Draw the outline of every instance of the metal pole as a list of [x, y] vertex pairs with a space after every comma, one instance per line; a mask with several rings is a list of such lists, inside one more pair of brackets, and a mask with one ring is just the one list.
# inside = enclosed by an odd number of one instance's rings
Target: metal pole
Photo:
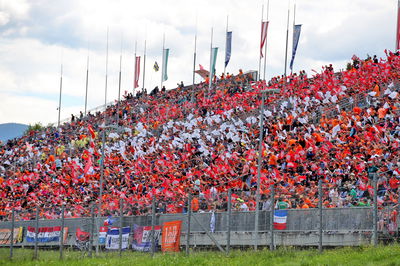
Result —
[[227, 244], [226, 251], [228, 255], [230, 251], [231, 231], [231, 201], [232, 193], [231, 189], [228, 189], [228, 209], [227, 226], [228, 230], [227, 231]]
[[196, 62], [196, 58], [197, 42], [197, 22], [196, 25], [196, 33], [195, 38], [194, 53], [193, 68], [193, 80], [192, 82], [194, 87], [195, 81], [195, 74]]
[[[266, 39], [265, 43], [264, 52], [264, 71], [263, 80], [267, 79], [266, 78], [266, 61], [267, 45], [268, 43]], [[269, 24], [269, 0], [268, 0], [267, 5], [267, 23], [268, 23], [267, 25]], [[267, 30], [268, 30], [268, 26], [267, 26]], [[267, 37], [266, 38], [269, 36], [267, 35], [266, 35]]]
[[209, 93], [211, 92], [212, 82], [212, 81], [214, 74], [214, 69], [211, 68], [213, 68], [212, 64], [212, 60], [213, 56], [212, 57], [213, 51], [212, 45], [213, 37], [213, 28], [211, 28], [211, 34], [210, 51], [210, 64], [209, 81]]
[[[89, 252], [88, 256], [91, 257], [92, 257], [92, 253], [94, 237], [95, 219], [94, 210], [95, 204], [92, 204], [91, 209], [91, 216], [90, 231], [89, 248]], [[98, 248], [98, 245], [97, 246]]]
[[318, 185], [318, 196], [319, 200], [318, 204], [319, 214], [319, 243], [318, 248], [319, 246], [319, 252], [322, 253], [322, 239], [323, 229], [322, 231], [323, 223], [323, 216], [322, 207], [323, 209], [322, 200], [323, 200], [322, 193], [322, 181], [320, 178]]
[[[105, 128], [103, 128], [102, 137], [102, 150], [100, 170], [100, 185], [99, 198], [98, 217], [98, 221], [97, 219], [98, 225], [98, 230], [100, 227], [100, 221], [102, 206], [102, 198], [103, 190], [104, 174], [104, 170], [105, 150]], [[96, 250], [97, 255], [99, 251], [99, 239], [97, 239]]]
[[163, 75], [165, 55], [165, 32], [163, 35], [163, 39], [162, 54], [161, 70], [161, 80], [160, 91], [161, 91], [163, 84], [163, 77], [164, 79]]
[[117, 117], [116, 121], [117, 127], [119, 124], [119, 119], [120, 103], [121, 86], [121, 79], [122, 63], [122, 36], [121, 39], [121, 47], [120, 58], [119, 75], [119, 81], [118, 94], [117, 111]]
[[120, 222], [119, 239], [119, 256], [123, 255], [122, 254], [122, 237], [123, 221], [123, 199], [120, 199]]
[[145, 87], [145, 77], [146, 67], [145, 69], [146, 63], [146, 41], [145, 39], [144, 48], [143, 64], [143, 86], [142, 90], [144, 91]]
[[255, 222], [255, 237], [254, 248], [256, 251], [258, 247], [259, 217], [260, 198], [261, 182], [261, 177], [262, 157], [262, 153], [263, 135], [263, 131], [264, 131], [263, 127], [264, 121], [263, 122], [264, 116], [264, 93], [262, 93], [262, 101], [260, 109], [260, 129], [259, 148], [258, 161], [257, 182], [256, 201]]
[[109, 44], [109, 30], [107, 27], [107, 39], [106, 56], [106, 61], [105, 78], [105, 100], [104, 109], [105, 107], [104, 114], [104, 124], [105, 122], [106, 113], [107, 105], [107, 98], [108, 80], [108, 62]]
[[270, 235], [271, 233], [270, 249], [271, 251], [274, 250], [275, 246], [274, 239], [274, 217], [275, 199], [274, 201], [275, 193], [275, 187], [273, 183], [271, 186], [271, 202], [270, 219]]
[[190, 251], [189, 246], [190, 248], [190, 236], [191, 218], [192, 213], [191, 206], [192, 198], [190, 192], [188, 195], [188, 203], [187, 220], [187, 230], [186, 247], [186, 255], [189, 255]]
[[63, 68], [63, 64], [61, 64], [60, 83], [59, 99], [58, 114], [58, 127], [60, 126], [60, 122], [61, 108], [62, 92], [62, 84]]
[[15, 219], [15, 211], [13, 207], [12, 212], [11, 227], [11, 231], [10, 248], [10, 260], [12, 260], [13, 256], [13, 251], [14, 239], [14, 235]]
[[39, 225], [39, 207], [36, 208], [35, 227], [35, 236], [34, 253], [34, 259], [38, 259], [38, 241]]
[[378, 216], [377, 197], [377, 182], [376, 173], [374, 173], [373, 176], [373, 189], [374, 187], [373, 203], [373, 242], [375, 247], [377, 246], [378, 242], [378, 233], [377, 224]]
[[60, 245], [59, 249], [60, 253], [60, 260], [64, 259], [63, 258], [63, 253], [64, 237], [64, 227], [65, 221], [64, 216], [65, 206], [63, 203], [61, 210], [61, 220], [60, 237]]
[[[264, 3], [262, 6], [261, 26], [261, 35], [260, 44], [262, 44], [262, 40], [263, 36], [262, 34], [263, 26], [263, 19], [264, 7]], [[258, 80], [262, 79], [261, 78], [261, 52], [260, 50], [259, 59], [258, 75]]]
[[156, 246], [155, 239], [155, 221], [156, 217], [155, 210], [156, 209], [155, 204], [156, 202], [155, 197], [153, 194], [152, 203], [152, 222], [151, 239], [151, 244], [152, 242], [151, 249], [151, 255], [153, 258], [155, 251], [155, 244]]
[[[89, 71], [89, 55], [88, 53], [87, 60], [87, 64], [86, 79], [86, 86], [85, 101], [85, 117], [87, 113], [87, 105], [88, 91], [88, 87]], [[89, 54], [89, 51], [88, 52]]]
[[[287, 60], [288, 46], [289, 30], [289, 24], [290, 10], [290, 6], [288, 8], [287, 26], [286, 38], [286, 42], [285, 59], [285, 64], [284, 75], [286, 81], [287, 67]], [[289, 3], [290, 4], [290, 0]]]

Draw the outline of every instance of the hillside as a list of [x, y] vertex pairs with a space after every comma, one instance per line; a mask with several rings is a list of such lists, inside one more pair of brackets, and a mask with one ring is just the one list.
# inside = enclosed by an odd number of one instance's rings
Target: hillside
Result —
[[24, 132], [27, 128], [28, 126], [23, 124], [15, 123], [3, 123], [5, 124], [0, 124], [0, 141], [4, 141], [3, 142], [13, 138], [22, 136]]

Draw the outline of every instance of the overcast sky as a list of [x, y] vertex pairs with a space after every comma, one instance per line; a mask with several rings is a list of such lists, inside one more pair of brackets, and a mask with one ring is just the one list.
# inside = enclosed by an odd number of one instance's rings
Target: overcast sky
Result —
[[[229, 30], [233, 31], [232, 56], [226, 72], [237, 73], [240, 67], [245, 71], [258, 69], [260, 35], [261, 7], [264, 2], [264, 21], [267, 15], [267, 0], [196, 0], [43, 0], [0, 0], [0, 123], [15, 122], [30, 124], [37, 122], [44, 124], [57, 121], [60, 74], [60, 64], [64, 64], [62, 109], [61, 118], [65, 118], [84, 109], [86, 62], [88, 53], [90, 58], [88, 109], [104, 104], [106, 48], [106, 34], [109, 27], [109, 72], [107, 101], [116, 100], [118, 93], [119, 60], [122, 40], [122, 92], [133, 90], [134, 53], [137, 40], [137, 54], [143, 56], [144, 40], [147, 39], [146, 82], [145, 86], [149, 89], [160, 84], [160, 74], [152, 69], [155, 60], [161, 65], [162, 37], [165, 32], [166, 43], [165, 47], [170, 49], [168, 72], [169, 79], [164, 83], [169, 90], [182, 80], [186, 85], [192, 82], [194, 39], [197, 28], [197, 63], [209, 68], [210, 35], [212, 26], [214, 30], [213, 46], [219, 47], [217, 62], [217, 73], [223, 72], [226, 20], [229, 15]], [[363, 58], [366, 54], [384, 56], [384, 49], [394, 50], [398, 0], [297, 0], [296, 23], [303, 25], [294, 68], [295, 73], [303, 69], [310, 73], [312, 69], [320, 70], [321, 66], [332, 63], [336, 69], [345, 68], [346, 62], [355, 54]], [[267, 78], [284, 73], [286, 25], [289, 0], [270, 0], [267, 63]], [[293, 23], [293, 5], [295, 1], [291, 0], [290, 29]], [[289, 51], [293, 41], [289, 38]], [[143, 84], [141, 75], [139, 83]], [[196, 76], [196, 81], [202, 80]]]

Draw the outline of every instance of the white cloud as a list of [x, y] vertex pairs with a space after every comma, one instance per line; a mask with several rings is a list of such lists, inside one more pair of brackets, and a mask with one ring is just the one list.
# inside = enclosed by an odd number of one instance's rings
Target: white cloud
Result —
[[[134, 42], [138, 43], [138, 55], [142, 55], [144, 39], [147, 38], [146, 86], [149, 90], [160, 83], [160, 72], [154, 73], [152, 68], [155, 60], [161, 65], [162, 35], [166, 34], [166, 47], [170, 49], [167, 88], [172, 88], [181, 80], [188, 85], [192, 80], [194, 35], [197, 21], [198, 42], [197, 47], [197, 63], [209, 68], [210, 30], [214, 26], [213, 46], [218, 47], [217, 72], [223, 72], [226, 18], [229, 13], [229, 29], [233, 31], [232, 57], [226, 71], [236, 73], [239, 68], [257, 70], [258, 64], [261, 11], [262, 0], [253, 1], [225, 0], [221, 1], [165, 0], [138, 1], [124, 0], [109, 1], [105, 0], [62, 0], [58, 1], [42, 0], [29, 1], [19, 0], [0, 0], [0, 93], [8, 96], [0, 115], [0, 121], [12, 121], [30, 123], [32, 118], [36, 121], [56, 121], [61, 60], [64, 66], [62, 117], [68, 117], [73, 110], [83, 110], [85, 85], [87, 46], [89, 42], [90, 52], [89, 109], [104, 102], [105, 72], [106, 30], [109, 26], [110, 51], [109, 58], [108, 100], [116, 99], [118, 92], [119, 55], [122, 35], [123, 47], [122, 91], [132, 89], [134, 62]], [[354, 53], [364, 57], [365, 53], [383, 55], [383, 50], [393, 48], [396, 22], [396, 1], [348, 0], [298, 0], [297, 5], [296, 22], [303, 25], [300, 43], [295, 63], [295, 72], [303, 68], [311, 74], [311, 69], [319, 70], [322, 65], [333, 63], [336, 68], [344, 68], [346, 62]], [[267, 77], [282, 75], [284, 68], [285, 39], [288, 1], [270, 1], [267, 61]], [[18, 98], [28, 101], [38, 101], [38, 106], [47, 111], [41, 111], [33, 106], [29, 115], [18, 116], [5, 104], [14, 104]]]

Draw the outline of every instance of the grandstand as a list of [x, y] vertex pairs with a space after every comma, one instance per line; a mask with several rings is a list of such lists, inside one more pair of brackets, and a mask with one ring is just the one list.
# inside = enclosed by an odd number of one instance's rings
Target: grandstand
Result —
[[[187, 210], [186, 199], [190, 192], [197, 201], [192, 207], [194, 212], [226, 211], [227, 189], [233, 189], [233, 210], [254, 211], [256, 206], [254, 192], [257, 188], [257, 162], [260, 121], [261, 90], [280, 90], [279, 94], [268, 97], [265, 102], [261, 181], [262, 209], [268, 208], [271, 185], [275, 183], [277, 208], [314, 208], [318, 206], [317, 184], [320, 179], [328, 189], [324, 196], [323, 206], [328, 208], [372, 205], [372, 175], [378, 174], [378, 206], [397, 206], [399, 195], [400, 164], [399, 159], [400, 135], [399, 90], [400, 56], [387, 51], [387, 58], [377, 61], [354, 58], [352, 69], [337, 73], [329, 66], [310, 77], [303, 71], [286, 77], [276, 77], [267, 82], [253, 80], [250, 75], [242, 74], [218, 79], [210, 90], [205, 82], [161, 92], [129, 94], [117, 105], [109, 105], [104, 111], [73, 118], [58, 128], [50, 127], [7, 142], [0, 149], [0, 220], [9, 220], [12, 209], [24, 211], [17, 214], [17, 219], [32, 220], [36, 206], [41, 208], [43, 216], [49, 219], [59, 218], [60, 210], [52, 207], [64, 204], [69, 211], [64, 214], [66, 218], [89, 216], [90, 204], [102, 202], [102, 215], [114, 215], [118, 214], [120, 198], [127, 202], [124, 206], [126, 215], [145, 215], [151, 212], [151, 200], [154, 195], [161, 203], [158, 209], [159, 213], [180, 213]], [[102, 192], [99, 185], [102, 174], [104, 179]], [[103, 147], [102, 132], [106, 140]], [[393, 209], [394, 219], [397, 212]]]

